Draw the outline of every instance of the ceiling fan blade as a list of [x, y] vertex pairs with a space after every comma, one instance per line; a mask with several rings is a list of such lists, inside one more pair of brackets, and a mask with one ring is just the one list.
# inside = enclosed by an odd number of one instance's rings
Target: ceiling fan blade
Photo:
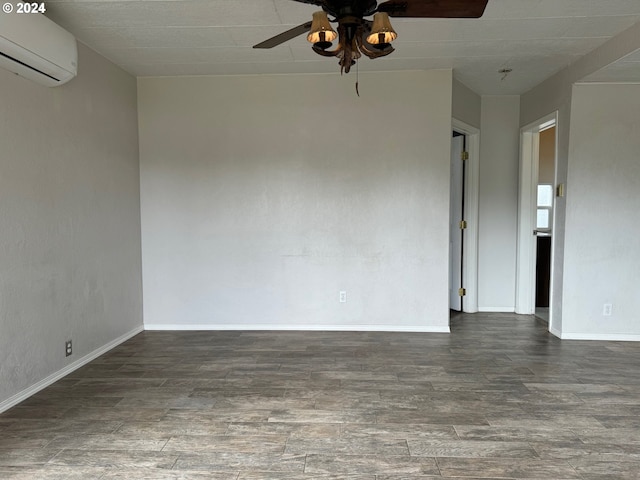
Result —
[[324, 6], [325, 2], [325, 0], [292, 0], [301, 3], [312, 4], [320, 6]]
[[305, 23], [284, 32], [253, 46], [253, 48], [266, 49], [272, 48], [296, 37], [303, 34], [308, 32], [311, 26], [311, 21]]
[[392, 17], [433, 18], [478, 18], [482, 16], [489, 0], [391, 0], [378, 5], [378, 11], [385, 12]]

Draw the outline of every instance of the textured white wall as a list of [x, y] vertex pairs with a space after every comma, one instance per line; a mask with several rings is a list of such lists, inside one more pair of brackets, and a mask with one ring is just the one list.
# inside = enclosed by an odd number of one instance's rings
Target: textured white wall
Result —
[[[452, 79], [450, 71], [360, 74], [360, 99], [355, 94], [353, 75], [139, 78], [139, 107], [145, 324], [147, 328], [295, 328], [448, 330], [448, 220]], [[348, 303], [337, 302], [340, 290], [348, 291]]]
[[514, 312], [515, 308], [515, 290], [518, 188], [519, 154], [519, 110], [520, 98], [516, 96], [483, 96], [481, 118], [480, 174], [479, 197], [479, 247], [478, 270], [478, 307], [480, 311]]
[[[640, 48], [640, 23], [637, 23], [588, 54], [582, 57], [522, 96], [520, 126], [524, 127], [556, 111], [558, 117], [556, 183], [567, 183], [570, 123], [573, 117], [571, 110], [572, 87], [578, 81]], [[552, 316], [550, 330], [560, 336], [563, 330], [563, 288], [565, 269], [564, 262], [565, 248], [564, 244], [565, 234], [566, 198], [556, 198], [553, 244], [553, 257], [554, 266], [552, 284], [553, 289], [551, 310]], [[572, 188], [567, 184], [567, 189]]]
[[[79, 44], [79, 76], [67, 85], [50, 89], [0, 70], [0, 222], [0, 381], [0, 403], [12, 397], [142, 324], [139, 200], [139, 176], [135, 79]], [[65, 359], [63, 342], [73, 339], [74, 354]]]
[[[640, 163], [637, 158], [640, 146], [640, 85], [581, 85], [573, 87], [566, 220], [563, 337], [585, 337], [604, 338], [608, 335], [620, 338], [626, 335], [640, 336], [640, 296], [637, 292], [640, 260], [640, 224], [636, 221], [640, 207]], [[612, 316], [603, 316], [604, 303], [613, 303]]]
[[454, 79], [453, 84], [452, 97], [452, 115], [455, 119], [479, 129], [481, 124], [481, 97], [473, 91], [460, 82]]

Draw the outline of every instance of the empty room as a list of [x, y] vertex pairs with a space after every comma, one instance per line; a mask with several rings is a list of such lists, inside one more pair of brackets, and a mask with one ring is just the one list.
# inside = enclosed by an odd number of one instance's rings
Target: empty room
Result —
[[7, 0], [0, 17], [0, 479], [428, 480], [451, 479], [570, 480], [637, 479], [640, 469], [640, 231], [640, 25], [638, 0], [159, 0], [54, 0], [30, 3]]

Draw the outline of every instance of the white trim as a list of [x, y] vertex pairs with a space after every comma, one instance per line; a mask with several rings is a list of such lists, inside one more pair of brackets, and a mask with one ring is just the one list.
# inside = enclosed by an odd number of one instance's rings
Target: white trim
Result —
[[552, 225], [551, 260], [549, 292], [549, 314], [548, 323], [549, 327], [557, 331], [556, 324], [556, 320], [554, 304], [555, 278], [556, 260], [555, 262], [556, 248], [558, 240], [558, 236], [554, 233], [559, 231], [556, 221], [557, 207], [558, 201], [557, 196], [559, 156], [559, 152], [558, 148], [559, 142], [558, 112], [556, 110], [555, 114], [556, 120], [554, 145], [555, 143], [555, 149], [554, 153], [555, 157], [554, 168], [554, 198], [552, 212]]
[[[535, 314], [535, 282], [536, 242], [533, 233], [535, 226], [535, 212], [537, 184], [538, 180], [539, 134], [541, 130], [549, 128], [552, 124], [556, 126], [556, 170], [557, 168], [557, 136], [558, 112], [556, 111], [520, 129], [521, 142], [518, 209], [518, 220], [515, 303], [515, 313], [520, 314]], [[553, 285], [550, 285], [550, 305], [553, 305]], [[552, 325], [553, 312], [551, 307], [549, 325]], [[553, 280], [553, 252], [552, 255], [552, 274], [551, 283]], [[554, 202], [553, 219], [555, 219], [555, 200]]]
[[553, 327], [549, 327], [549, 332], [553, 335], [561, 339], [563, 338], [562, 336], [562, 332], [559, 330]]
[[557, 127], [558, 119], [558, 112], [557, 110], [549, 114], [548, 114], [537, 120], [528, 124], [521, 128], [521, 131], [537, 132], [538, 133], [543, 130], [550, 128], [552, 126], [551, 121], [555, 119], [555, 124]]
[[608, 85], [606, 86], [615, 85], [636, 85], [640, 84], [640, 81], [578, 81], [573, 84], [576, 85]]
[[145, 324], [144, 330], [149, 331], [243, 331], [333, 331], [398, 332], [433, 333], [450, 333], [449, 326], [385, 325], [370, 324], [366, 325], [361, 324], [349, 325], [305, 325], [283, 324]]
[[535, 266], [536, 254], [535, 249], [536, 245], [533, 230], [535, 228], [534, 215], [535, 195], [536, 191], [535, 187], [538, 177], [539, 135], [537, 131], [522, 131], [521, 132], [520, 176], [519, 181], [518, 216], [517, 251], [516, 299], [515, 310], [517, 314], [535, 314]]
[[9, 409], [69, 374], [124, 342], [136, 335], [144, 331], [144, 327], [141, 325], [101, 347], [48, 376], [42, 380], [0, 403], [0, 413]]
[[561, 333], [559, 337], [563, 340], [577, 340], [600, 341], [617, 341], [640, 342], [640, 335], [634, 334], [598, 334], [576, 333]]
[[478, 311], [480, 312], [493, 313], [515, 313], [515, 308], [512, 304], [512, 306], [494, 307], [479, 307]]
[[478, 306], [478, 237], [479, 203], [480, 141], [480, 130], [456, 119], [452, 119], [452, 128], [457, 131], [466, 135], [468, 142], [467, 149], [469, 156], [466, 171], [465, 196], [465, 219], [467, 223], [463, 255], [463, 285], [466, 290], [466, 294], [463, 298], [463, 311], [467, 313], [474, 313], [479, 311]]

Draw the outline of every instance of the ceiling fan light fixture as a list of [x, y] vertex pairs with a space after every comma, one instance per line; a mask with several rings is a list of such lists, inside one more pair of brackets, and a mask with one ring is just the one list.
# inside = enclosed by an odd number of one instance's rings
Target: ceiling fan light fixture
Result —
[[326, 12], [322, 11], [318, 11], [313, 14], [311, 29], [307, 37], [308, 41], [322, 49], [328, 48], [338, 35], [336, 31], [331, 26]]
[[[290, 29], [254, 46], [254, 48], [272, 48], [305, 33], [309, 42], [313, 44], [312, 49], [316, 54], [327, 57], [338, 57], [341, 72], [349, 73], [351, 66], [363, 55], [371, 59], [384, 57], [395, 51], [391, 43], [398, 37], [391, 24], [389, 17], [412, 18], [478, 18], [482, 16], [489, 0], [385, 0], [381, 2], [377, 0], [292, 0], [297, 2], [319, 6], [323, 9], [314, 13], [312, 20]], [[330, 26], [329, 15], [334, 19], [330, 21], [338, 24], [336, 31]], [[373, 20], [366, 19], [373, 14]]]
[[392, 26], [388, 14], [384, 12], [378, 12], [374, 14], [371, 32], [366, 39], [367, 42], [372, 45], [382, 45], [387, 46], [398, 37]]

